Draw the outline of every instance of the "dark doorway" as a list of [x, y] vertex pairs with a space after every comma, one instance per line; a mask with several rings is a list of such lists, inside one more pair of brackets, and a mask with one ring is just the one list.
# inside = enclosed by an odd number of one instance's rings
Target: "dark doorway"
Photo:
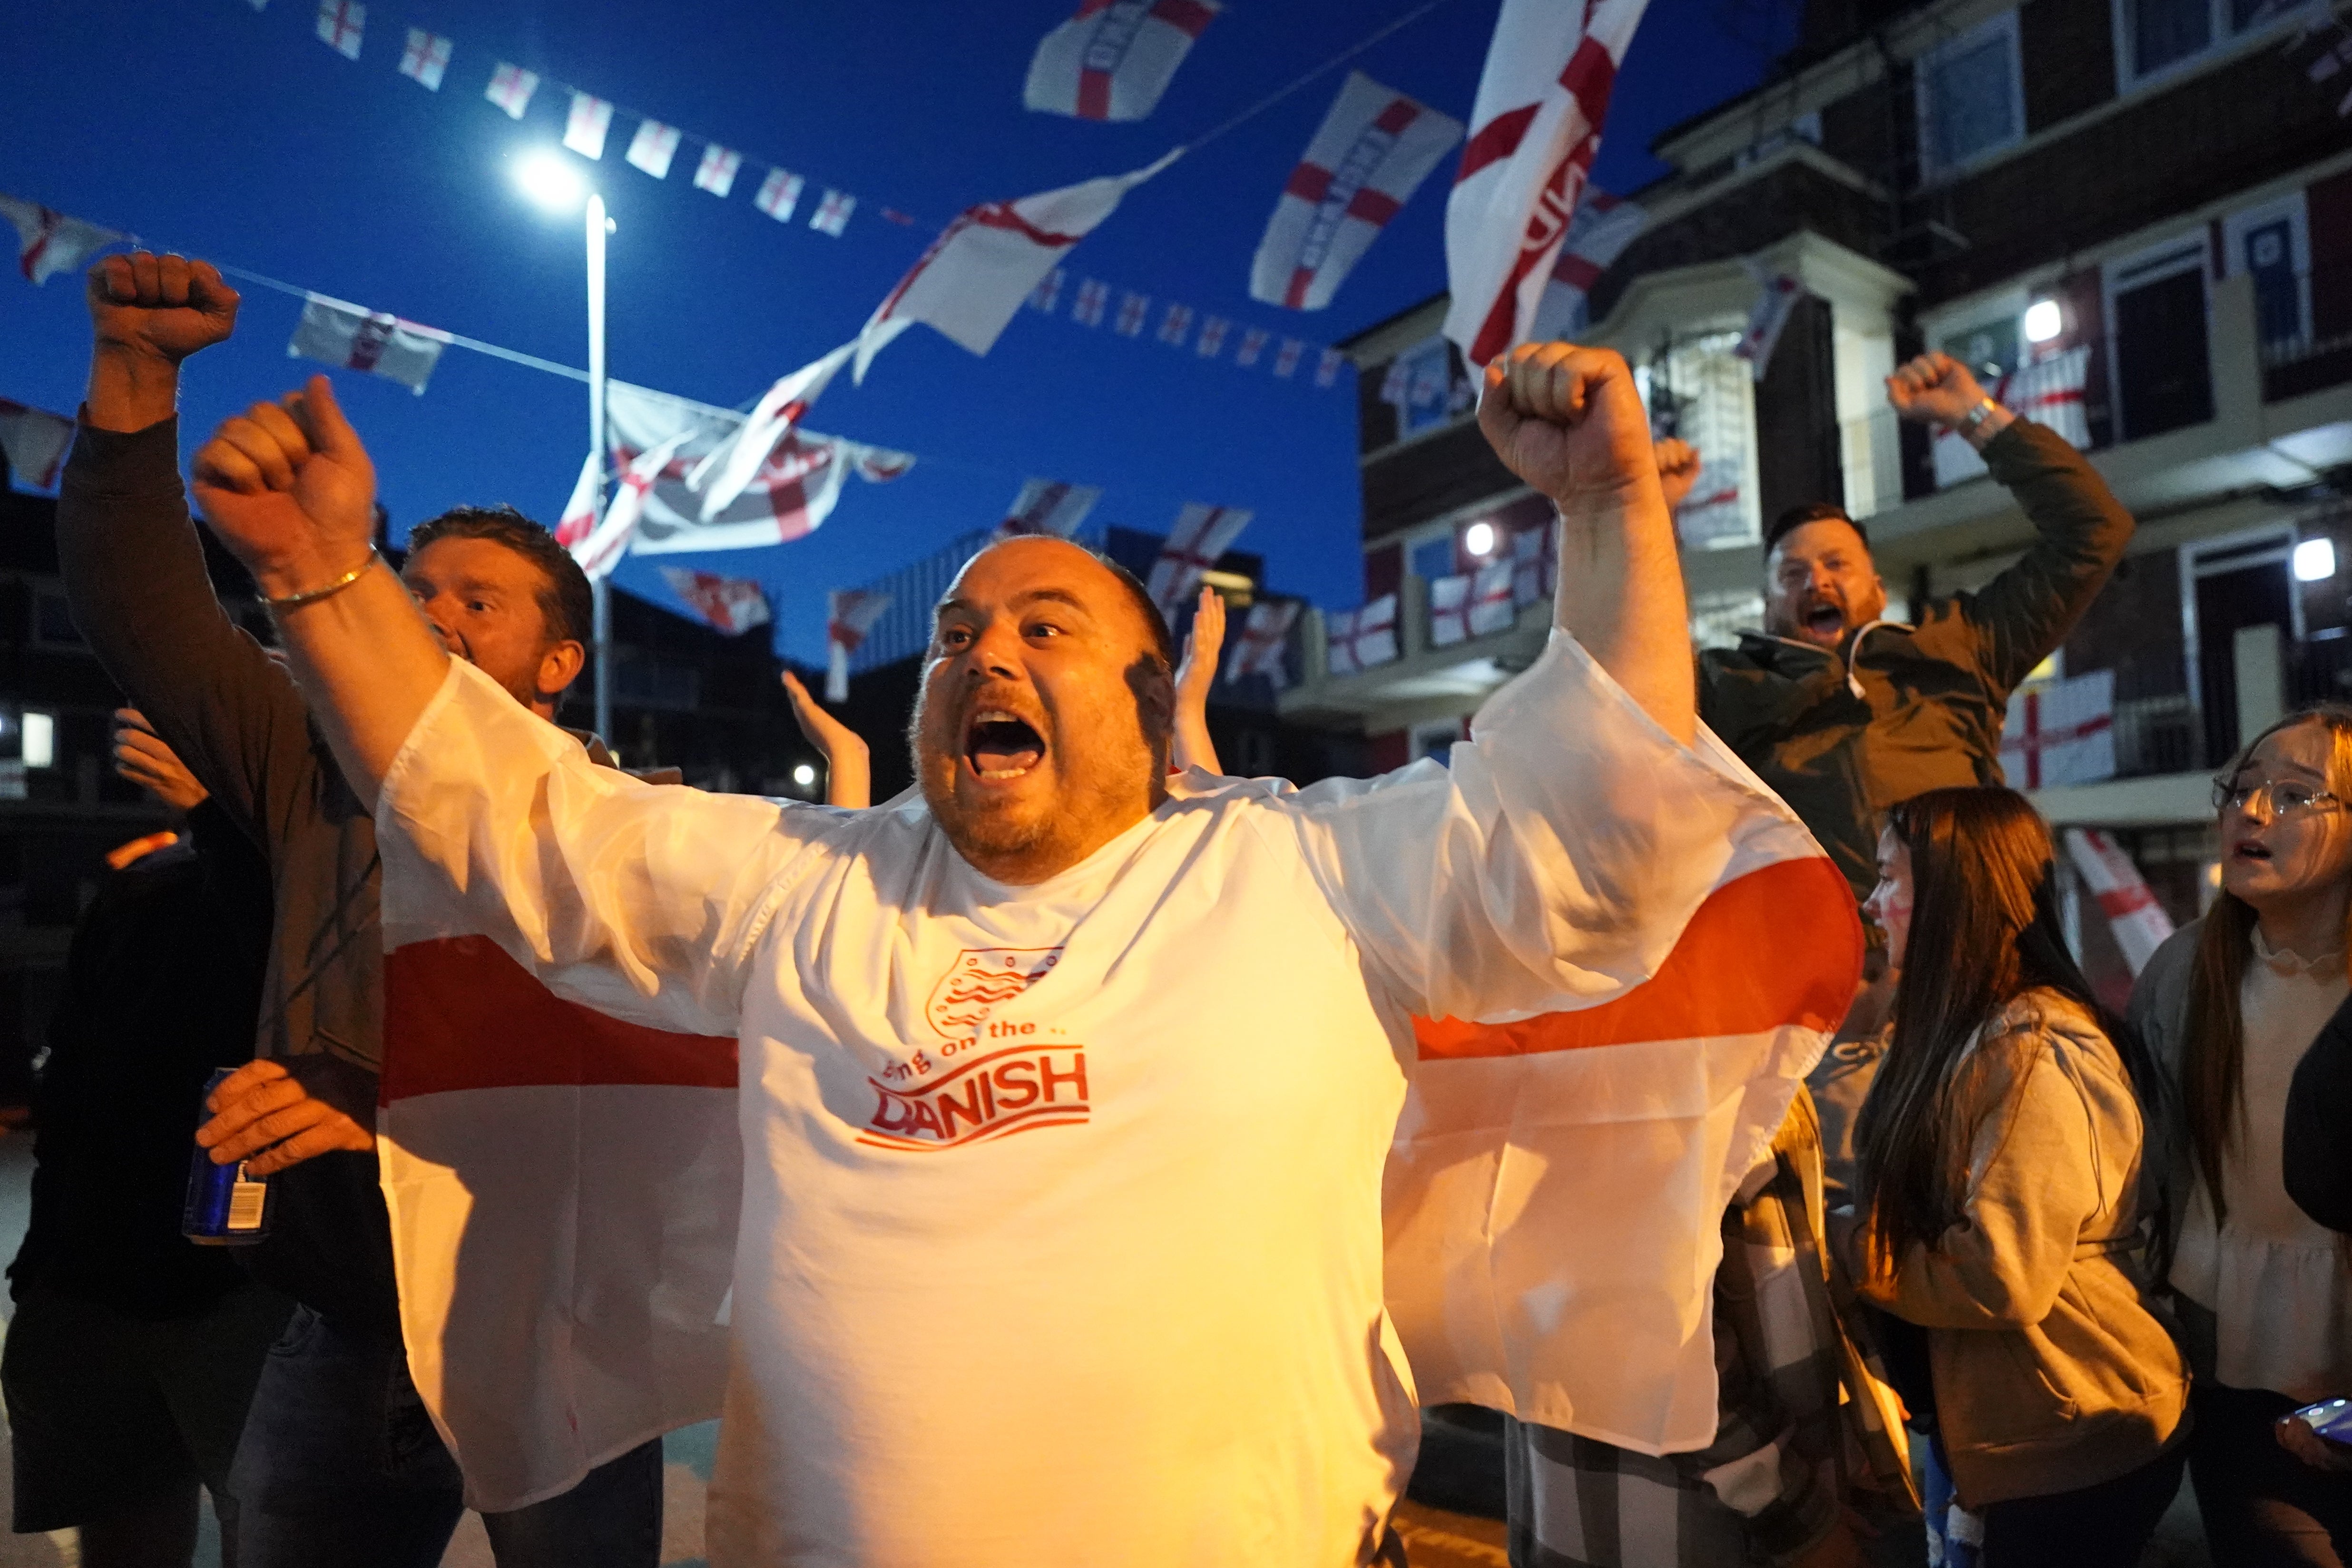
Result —
[[2115, 297], [2116, 362], [2124, 439], [2136, 439], [2211, 420], [2213, 414], [2204, 284], [2201, 261], [2187, 269], [2117, 291]]
[[2284, 542], [2274, 538], [2213, 552], [2196, 561], [2195, 603], [2199, 662], [2199, 686], [2209, 764], [2219, 768], [2233, 754], [2239, 742], [2234, 639], [2239, 629], [2268, 624], [2278, 626], [2283, 646], [2294, 643], [2294, 590]]

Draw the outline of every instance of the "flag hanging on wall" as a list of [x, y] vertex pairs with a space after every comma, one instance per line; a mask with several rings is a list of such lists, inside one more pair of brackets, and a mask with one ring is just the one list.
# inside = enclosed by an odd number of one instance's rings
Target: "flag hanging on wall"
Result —
[[58, 272], [77, 270], [99, 250], [129, 237], [64, 215], [47, 207], [0, 195], [0, 216], [7, 218], [18, 233], [20, 243], [19, 272], [37, 286]]
[[1527, 336], [1595, 156], [1617, 68], [1643, 14], [1647, 0], [1593, 0], [1587, 5], [1560, 5], [1557, 0], [1504, 0], [1475, 96], [1470, 134], [1446, 208], [1446, 256], [1451, 303], [1443, 331], [1479, 367]]
[[521, 120], [540, 82], [540, 77], [535, 73], [507, 62], [498, 63], [485, 94], [486, 99], [514, 120]]
[[868, 590], [832, 590], [828, 592], [828, 672], [825, 695], [827, 700], [837, 704], [848, 700], [849, 659], [894, 598], [889, 594]]
[[1045, 36], [1034, 53], [1024, 89], [1026, 109], [1097, 121], [1136, 121], [1151, 113], [1192, 46], [1222, 8], [1216, 0], [1082, 0], [1077, 13]]
[[663, 565], [658, 569], [665, 581], [703, 620], [723, 634], [734, 636], [771, 621], [771, 610], [764, 588], [758, 581], [728, 577], [701, 570]]
[[1064, 481], [1033, 479], [1026, 480], [997, 531], [1000, 537], [1040, 534], [1067, 539], [1074, 533], [1103, 493], [1100, 487], [1078, 485]]
[[0, 397], [0, 449], [5, 452], [9, 468], [19, 481], [39, 489], [54, 486], [75, 430], [75, 422], [70, 418]]
[[407, 31], [406, 42], [399, 67], [401, 74], [417, 81], [428, 90], [438, 91], [453, 52], [453, 40], [411, 26]]
[[1279, 196], [1253, 262], [1250, 289], [1253, 299], [1303, 310], [1323, 309], [1375, 237], [1463, 133], [1462, 123], [1388, 89], [1360, 72], [1350, 72]]
[[1647, 215], [1642, 207], [1588, 184], [1579, 204], [1538, 304], [1529, 333], [1533, 342], [1569, 337], [1587, 324], [1587, 300], [1591, 288], [1645, 226]]
[[1255, 514], [1250, 510], [1192, 503], [1185, 504], [1149, 575], [1147, 587], [1151, 598], [1172, 624], [1195, 595], [1202, 576], [1226, 552]]
[[288, 354], [375, 374], [398, 382], [421, 395], [450, 338], [446, 332], [314, 293], [310, 295], [288, 348]]

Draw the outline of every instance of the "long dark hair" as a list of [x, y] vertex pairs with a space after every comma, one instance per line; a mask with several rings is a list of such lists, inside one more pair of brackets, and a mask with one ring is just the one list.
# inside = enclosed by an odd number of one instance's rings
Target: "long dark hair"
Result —
[[[2243, 1134], [2243, 1026], [2241, 1007], [2242, 988], [2258, 916], [2252, 906], [2224, 889], [2205, 916], [2192, 966], [2179, 1068], [2180, 1106], [2193, 1157], [2217, 1227], [2227, 1215], [2222, 1166], [2230, 1147]], [[2244, 769], [2254, 749], [2268, 736], [2305, 722], [2318, 722], [2329, 729], [2332, 743], [2328, 772], [2329, 789], [2352, 797], [2352, 706], [2332, 702], [2313, 705], [2293, 712], [2256, 735], [2232, 761], [2221, 776], [2234, 780]]]
[[2055, 893], [2053, 848], [2047, 826], [2023, 796], [2006, 788], [1969, 787], [1934, 790], [1892, 808], [1887, 825], [1910, 854], [1915, 893], [1904, 968], [1895, 996], [1893, 1040], [1855, 1123], [1859, 1173], [1874, 1253], [1896, 1260], [1915, 1243], [1933, 1246], [1963, 1212], [1981, 1105], [1977, 1104], [1984, 1058], [1970, 1052], [1984, 1026], [2020, 994], [2039, 988], [2055, 991], [2083, 1007], [2108, 1036], [2142, 1100], [2156, 1081], [2136, 1035], [2098, 1000], [2066, 946]]

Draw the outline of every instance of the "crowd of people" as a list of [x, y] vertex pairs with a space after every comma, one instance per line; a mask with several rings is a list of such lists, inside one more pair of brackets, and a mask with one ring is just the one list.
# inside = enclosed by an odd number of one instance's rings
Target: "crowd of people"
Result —
[[[1940, 1565], [2135, 1564], [2188, 1475], [2217, 1564], [2341, 1564], [2352, 1551], [2352, 1452], [2296, 1413], [2352, 1391], [2352, 708], [2296, 712], [2255, 738], [2216, 778], [2221, 889], [2141, 974], [2126, 1018], [2103, 1006], [2063, 940], [2051, 832], [1998, 765], [2009, 696], [2066, 637], [2125, 554], [2134, 522], [2081, 455], [1933, 353], [1888, 379], [1895, 412], [1967, 439], [2035, 529], [2035, 542], [1982, 591], [1889, 611], [1864, 527], [1827, 503], [1792, 510], [1766, 531], [1766, 625], [1731, 649], [1692, 653], [1671, 517], [1697, 461], [1652, 431], [1622, 360], [1566, 343], [1522, 346], [1488, 367], [1478, 420], [1501, 459], [1559, 509], [1560, 569], [1550, 645], [1480, 716], [1452, 765], [1304, 787], [1223, 776], [1205, 718], [1224, 616], [1206, 591], [1184, 649], [1131, 576], [1066, 542], [1015, 538], [982, 550], [942, 598], [909, 736], [919, 787], [878, 807], [866, 798], [866, 746], [787, 675], [794, 711], [831, 763], [825, 807], [709, 795], [621, 772], [596, 739], [554, 724], [588, 641], [587, 581], [544, 529], [506, 508], [461, 508], [416, 527], [396, 574], [375, 550], [373, 465], [323, 379], [229, 420], [194, 454], [194, 503], [271, 606], [278, 649], [239, 631], [214, 596], [180, 476], [180, 362], [231, 333], [238, 300], [207, 264], [138, 252], [92, 268], [93, 368], [59, 507], [59, 557], [79, 627], [125, 695], [120, 767], [181, 816], [179, 842], [132, 846], [80, 927], [40, 1087], [38, 1173], [0, 1380], [15, 1435], [16, 1529], [79, 1528], [90, 1568], [187, 1563], [207, 1490], [231, 1564], [435, 1564], [467, 1503], [466, 1478], [412, 1378], [373, 1126], [385, 1058], [383, 900], [405, 928], [489, 940], [559, 997], [740, 1051], [744, 1188], [709, 1555], [716, 1564], [1360, 1563], [1404, 1560], [1389, 1516], [1413, 1463], [1412, 1384], [1382, 1311], [1381, 1171], [1413, 1078], [1413, 1018], [1503, 1022], [1617, 1004], [1647, 982], [1757, 824], [1800, 822], [1842, 874], [1867, 945], [1843, 1022], [1803, 1084], [1751, 1072], [1779, 1132], [1725, 1173], [1711, 1290], [1714, 1440], [1665, 1454], [1511, 1410], [1504, 1434], [1511, 1558], [1521, 1568], [1856, 1563], [1905, 1531]], [[956, 1153], [870, 1136], [866, 1085], [905, 1063], [932, 980], [973, 951], [1053, 953], [997, 1011], [1067, 1038], [1087, 1118]], [[501, 1568], [658, 1562], [659, 1439], [604, 1458], [560, 1495], [484, 1516]], [[269, 1236], [229, 1260], [179, 1237], [187, 1129], [211, 1069], [244, 1062], [205, 1100], [199, 1145], [275, 1185]]]

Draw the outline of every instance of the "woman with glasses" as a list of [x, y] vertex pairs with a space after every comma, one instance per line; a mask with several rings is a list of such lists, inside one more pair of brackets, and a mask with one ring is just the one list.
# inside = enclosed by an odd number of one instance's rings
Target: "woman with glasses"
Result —
[[2158, 1170], [2173, 1223], [2168, 1276], [2195, 1380], [2190, 1471], [2215, 1562], [2229, 1564], [2342, 1564], [2352, 1552], [2352, 1479], [2306, 1467], [2280, 1447], [2273, 1428], [2282, 1416], [2310, 1401], [2352, 1393], [2352, 1271], [2344, 1242], [2298, 1208], [2286, 1191], [2281, 1147], [2294, 1070], [2352, 993], [2346, 969], [2347, 922], [2352, 917], [2352, 707], [2329, 704], [2296, 712], [2263, 732], [2216, 781], [2221, 889], [2206, 917], [2173, 936], [2150, 961], [2135, 991], [2132, 1013], [2163, 1066], [2171, 1093]]
[[1988, 1568], [2131, 1568], [2179, 1486], [2187, 1394], [2179, 1351], [2154, 1312], [2140, 1262], [2141, 1098], [2156, 1076], [2131, 1031], [2102, 1008], [2066, 947], [2053, 889], [2053, 854], [2048, 829], [2022, 796], [2002, 788], [1934, 790], [1893, 807], [1878, 849], [1881, 880], [1867, 904], [1900, 970], [1890, 1046], [1856, 1122], [1858, 1233], [1849, 1251], [1860, 1292], [1892, 1315], [1925, 1331], [1925, 1378], [1914, 1354], [1890, 1355], [1916, 1423], [1933, 1429], [1930, 1496], [1953, 1496], [1965, 1514], [1934, 1523], [1948, 1562], [1972, 1560]]

